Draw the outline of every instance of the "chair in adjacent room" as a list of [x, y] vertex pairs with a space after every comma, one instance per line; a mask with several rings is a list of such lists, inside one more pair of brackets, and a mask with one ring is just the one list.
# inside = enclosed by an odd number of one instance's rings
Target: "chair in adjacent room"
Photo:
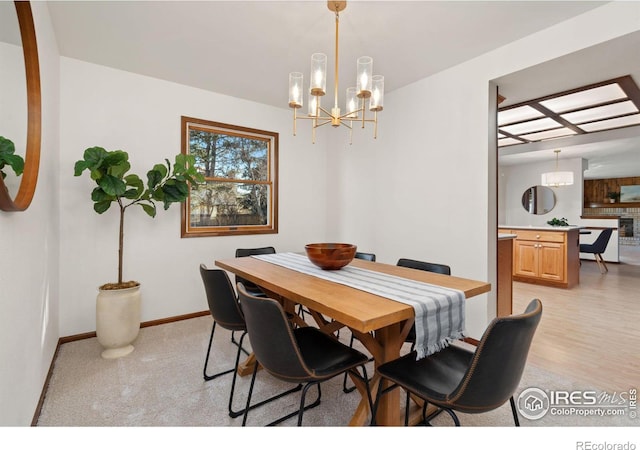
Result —
[[[273, 299], [250, 295], [240, 282], [237, 287], [241, 307], [245, 317], [250, 342], [257, 361], [266, 372], [280, 380], [296, 383], [305, 383], [298, 410], [273, 421], [268, 425], [275, 425], [297, 415], [298, 420], [297, 424], [301, 427], [304, 411], [319, 405], [321, 397], [320, 383], [347, 372], [351, 373], [364, 384], [370, 407], [372, 402], [365, 365], [369, 357], [349, 347], [314, 327], [302, 327], [294, 328], [290, 323], [281, 304]], [[242, 425], [246, 425], [249, 410], [252, 408], [251, 401], [258, 368], [256, 363], [253, 372]], [[305, 405], [307, 391], [317, 385], [318, 397], [313, 403]], [[356, 370], [359, 366], [362, 371], [362, 375]]]
[[601, 273], [609, 272], [602, 255], [605, 251], [614, 229], [608, 228], [602, 231], [595, 240], [592, 244], [580, 244], [579, 249], [580, 253], [590, 253], [594, 255], [594, 258], [599, 267]]
[[[269, 247], [251, 248], [238, 248], [235, 253], [235, 257], [245, 257], [255, 255], [273, 254], [277, 252], [273, 246], [267, 246]], [[236, 275], [235, 278], [236, 286], [239, 281], [246, 287], [247, 291], [253, 295], [260, 296], [266, 296], [266, 294], [261, 290], [259, 286], [241, 277]]]
[[[233, 376], [228, 407], [230, 417], [237, 417], [243, 414], [245, 410], [233, 411], [233, 400], [239, 362], [241, 353], [249, 354], [242, 346], [247, 330], [245, 320], [237, 297], [227, 273], [223, 270], [207, 268], [204, 264], [200, 264], [200, 273], [203, 281], [209, 309], [213, 319], [213, 323], [204, 364], [203, 375], [205, 381], [209, 381], [229, 373], [233, 372]], [[207, 374], [207, 370], [214, 336], [217, 324], [232, 332], [238, 331], [242, 333], [239, 342], [232, 341], [238, 348], [234, 368], [223, 370], [215, 374]], [[301, 385], [297, 389], [289, 391], [254, 405], [257, 407], [288, 393], [301, 389]]]
[[[375, 424], [376, 410], [381, 396], [398, 387], [406, 390], [405, 417], [405, 426], [408, 422], [409, 398], [410, 394], [423, 400], [422, 414], [424, 424], [430, 425], [429, 421], [444, 410], [450, 415], [457, 427], [460, 423], [455, 411], [472, 414], [488, 412], [497, 408], [509, 401], [515, 425], [520, 426], [513, 394], [519, 385], [525, 366], [530, 346], [542, 314], [542, 303], [537, 299], [533, 299], [522, 314], [497, 318], [492, 321], [485, 331], [475, 352], [453, 344], [438, 352], [416, 361], [416, 353], [412, 352], [378, 367], [377, 371], [383, 380], [388, 380], [391, 385], [377, 393], [371, 425]], [[426, 412], [428, 404], [439, 408], [427, 417]]]

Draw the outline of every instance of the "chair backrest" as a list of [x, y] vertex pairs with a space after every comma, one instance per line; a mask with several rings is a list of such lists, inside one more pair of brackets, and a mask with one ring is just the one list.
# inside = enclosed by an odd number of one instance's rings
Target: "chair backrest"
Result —
[[237, 287], [241, 306], [245, 317], [248, 333], [252, 349], [257, 360], [264, 369], [275, 377], [292, 382], [304, 381], [313, 375], [304, 362], [292, 329], [282, 306], [275, 300], [270, 298], [253, 296], [247, 292], [245, 287], [242, 283], [238, 283]]
[[200, 273], [203, 281], [210, 312], [214, 320], [221, 326], [230, 330], [246, 330], [245, 321], [234, 290], [230, 280], [227, 274], [224, 270], [216, 269], [208, 269], [204, 264], [200, 264]]
[[526, 362], [531, 343], [542, 314], [542, 303], [537, 299], [533, 299], [522, 314], [497, 318], [492, 321], [485, 331], [475, 353], [467, 371], [459, 385], [448, 398], [449, 402], [455, 404], [457, 409], [464, 412], [480, 412], [489, 411], [505, 403], [513, 394], [519, 385]]
[[591, 245], [591, 252], [600, 254], [605, 252], [607, 246], [609, 241], [612, 234], [613, 229], [609, 228], [603, 230], [593, 243]]
[[271, 254], [276, 253], [275, 248], [271, 246], [266, 247], [254, 248], [240, 248], [236, 249], [235, 256], [238, 257], [242, 257], [254, 255]]
[[[235, 257], [245, 257], [255, 255], [272, 254], [276, 253], [275, 248], [271, 246], [255, 248], [238, 248], [235, 253]], [[254, 291], [258, 291], [259, 287], [250, 281], [236, 275], [235, 280], [236, 284], [239, 283], [243, 283], [247, 289]]]
[[359, 259], [376, 262], [376, 255], [372, 253], [358, 252], [356, 252], [354, 257], [358, 259]]
[[433, 263], [425, 262], [406, 258], [402, 258], [398, 260], [396, 265], [399, 266], [411, 268], [421, 270], [447, 275], [451, 275], [451, 270], [449, 266], [442, 264]]

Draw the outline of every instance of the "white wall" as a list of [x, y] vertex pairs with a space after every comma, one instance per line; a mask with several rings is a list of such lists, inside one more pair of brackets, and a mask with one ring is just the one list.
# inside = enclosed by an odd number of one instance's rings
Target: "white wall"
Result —
[[[377, 144], [356, 143], [347, 151], [335, 153], [339, 159], [333, 166], [342, 168], [341, 199], [329, 199], [341, 205], [342, 238], [351, 240], [359, 228], [366, 230], [367, 242], [382, 262], [395, 263], [400, 256], [450, 264], [453, 275], [489, 281], [495, 286], [497, 264], [495, 258], [497, 218], [496, 165], [496, 149], [489, 130], [494, 130], [495, 101], [491, 96], [491, 80], [640, 29], [640, 4], [636, 2], [614, 2], [532, 35], [386, 95]], [[470, 337], [479, 337], [490, 319], [495, 315], [495, 289], [488, 295], [475, 297], [467, 302], [467, 330]], [[371, 210], [358, 205], [372, 205]]]
[[127, 210], [125, 218], [124, 278], [138, 280], [142, 285], [142, 322], [205, 310], [207, 306], [198, 269], [200, 262], [212, 266], [215, 260], [233, 257], [236, 248], [274, 245], [278, 251], [302, 251], [305, 243], [324, 240], [326, 233], [326, 156], [323, 146], [311, 144], [310, 133], [300, 129], [297, 137], [292, 137], [291, 112], [164, 81], [61, 57], [61, 145], [60, 168], [61, 215], [60, 334], [66, 336], [95, 330], [95, 301], [98, 285], [117, 280], [118, 214], [113, 208], [102, 215], [95, 214], [90, 197], [94, 184], [85, 173], [82, 177], [73, 177], [73, 166], [87, 147], [102, 146], [109, 150], [122, 149], [129, 152], [133, 172], [143, 176], [155, 164], [180, 152], [180, 119], [182, 115], [277, 132], [279, 136], [279, 234], [227, 237], [180, 238], [180, 208], [174, 205], [167, 212], [160, 208], [154, 220], [138, 209]]
[[57, 47], [47, 8], [44, 3], [36, 2], [32, 6], [37, 36], [41, 77], [42, 105], [42, 137], [41, 158], [38, 181], [32, 203], [25, 212], [0, 213], [0, 313], [0, 426], [23, 426], [31, 423], [59, 336], [58, 319], [58, 257], [59, 253], [58, 234], [58, 173], [59, 139], [58, 105], [59, 63]]
[[554, 218], [566, 218], [569, 224], [578, 225], [582, 214], [583, 202], [583, 172], [586, 162], [580, 158], [561, 159], [559, 163], [559, 170], [574, 172], [574, 184], [569, 186], [549, 187], [554, 193], [556, 201], [554, 208], [546, 214], [530, 214], [522, 205], [522, 195], [530, 187], [540, 185], [542, 173], [555, 170], [555, 161], [553, 161], [506, 166], [499, 168], [499, 188], [504, 196], [504, 202], [498, 206], [504, 209], [504, 221], [499, 225], [528, 226], [547, 226], [547, 222]]

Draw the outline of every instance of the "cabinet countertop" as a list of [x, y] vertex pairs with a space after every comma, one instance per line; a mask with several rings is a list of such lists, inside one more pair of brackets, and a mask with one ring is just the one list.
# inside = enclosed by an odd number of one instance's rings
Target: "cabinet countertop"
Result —
[[505, 225], [499, 225], [498, 229], [522, 230], [533, 230], [556, 231], [564, 231], [579, 230], [585, 227], [579, 226], [533, 226], [529, 225], [529, 226]]

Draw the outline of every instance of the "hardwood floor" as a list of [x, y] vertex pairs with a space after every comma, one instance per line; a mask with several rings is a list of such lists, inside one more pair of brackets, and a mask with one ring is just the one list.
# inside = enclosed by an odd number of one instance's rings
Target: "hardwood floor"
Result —
[[543, 304], [543, 315], [529, 354], [529, 361], [552, 372], [565, 376], [583, 384], [583, 388], [601, 389], [608, 392], [627, 390], [640, 384], [640, 293], [640, 265], [608, 263], [609, 272], [601, 275], [595, 261], [582, 261], [579, 285], [571, 289], [560, 289], [517, 282], [513, 283], [513, 312], [522, 312], [532, 298], [539, 298]]

